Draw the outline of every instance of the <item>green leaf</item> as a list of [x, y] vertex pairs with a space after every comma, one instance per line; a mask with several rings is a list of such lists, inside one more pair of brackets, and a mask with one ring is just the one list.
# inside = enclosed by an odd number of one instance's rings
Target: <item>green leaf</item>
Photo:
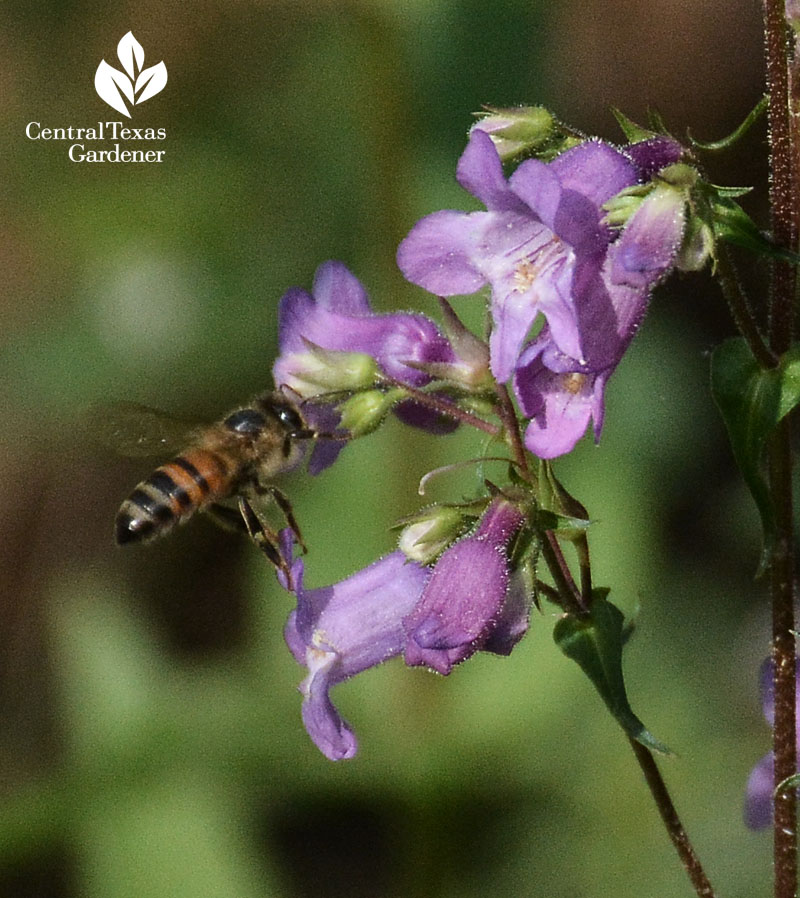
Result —
[[705, 143], [696, 140], [689, 135], [689, 140], [692, 146], [702, 150], [713, 151], [717, 151], [727, 149], [736, 143], [750, 128], [758, 119], [766, 109], [768, 104], [768, 95], [764, 95], [740, 125], [728, 136], [719, 140]]
[[779, 373], [780, 391], [778, 405], [778, 421], [800, 404], [800, 346], [793, 346], [782, 358], [778, 369]]
[[724, 342], [714, 350], [711, 362], [711, 379], [712, 395], [723, 417], [737, 464], [758, 508], [763, 532], [763, 543], [759, 572], [763, 573], [773, 550], [775, 534], [775, 512], [763, 469], [763, 455], [767, 440], [780, 420], [800, 403], [800, 346], [792, 347], [782, 358], [778, 366], [772, 369], [764, 369], [758, 364], [744, 338], [734, 338]]
[[735, 199], [749, 194], [753, 191], [753, 187], [740, 187], [720, 185], [711, 185], [716, 193], [720, 196], [727, 198]]
[[559, 619], [554, 629], [554, 639], [564, 654], [578, 664], [594, 685], [611, 713], [629, 737], [650, 749], [665, 754], [672, 754], [667, 746], [654, 737], [634, 713], [627, 698], [622, 669], [622, 655], [625, 633], [624, 618], [621, 612], [606, 599], [607, 589], [594, 590], [590, 616], [581, 618], [569, 614]]

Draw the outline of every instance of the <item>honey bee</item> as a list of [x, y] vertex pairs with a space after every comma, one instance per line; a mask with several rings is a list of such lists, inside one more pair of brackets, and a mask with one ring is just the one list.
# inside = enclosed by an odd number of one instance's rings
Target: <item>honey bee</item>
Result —
[[[304, 451], [299, 441], [333, 435], [321, 434], [308, 427], [297, 403], [282, 392], [268, 392], [209, 426], [189, 429], [155, 409], [124, 402], [94, 414], [102, 440], [128, 455], [149, 455], [172, 450], [180, 453], [156, 469], [134, 489], [121, 506], [115, 519], [115, 540], [120, 545], [149, 541], [169, 532], [177, 524], [187, 521], [197, 511], [207, 511], [221, 523], [243, 528], [277, 568], [289, 573], [278, 547], [277, 535], [254, 510], [250, 498], [265, 495], [277, 504], [300, 545], [306, 550], [288, 498], [269, 481], [297, 465]], [[224, 503], [232, 498], [238, 502], [238, 510]]]

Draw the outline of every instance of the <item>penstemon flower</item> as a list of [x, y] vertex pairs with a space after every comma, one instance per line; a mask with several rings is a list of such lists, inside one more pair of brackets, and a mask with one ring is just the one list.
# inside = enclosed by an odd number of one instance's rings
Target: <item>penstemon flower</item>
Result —
[[[501, 383], [511, 378], [522, 413], [530, 420], [525, 436], [526, 447], [541, 458], [552, 458], [570, 451], [592, 420], [597, 440], [602, 429], [605, 385], [628, 347], [646, 310], [651, 289], [676, 260], [684, 236], [687, 196], [684, 184], [659, 183], [644, 189], [636, 179], [668, 169], [680, 157], [681, 147], [669, 138], [656, 138], [630, 146], [625, 153], [599, 141], [588, 141], [559, 155], [550, 165], [532, 159], [521, 164], [506, 183], [495, 146], [476, 125], [458, 168], [458, 181], [486, 203], [488, 213], [439, 212], [419, 221], [398, 250], [398, 264], [409, 279], [431, 291], [447, 294], [471, 291], [489, 282], [492, 287], [491, 369]], [[539, 336], [526, 344], [529, 331], [540, 312], [547, 321]], [[611, 226], [617, 221], [624, 225], [621, 231]]]
[[[512, 566], [508, 551], [526, 518], [515, 504], [500, 495], [489, 503], [474, 533], [450, 545], [432, 568], [408, 560], [403, 551], [396, 551], [330, 587], [307, 590], [304, 585], [304, 567], [302, 559], [291, 559], [292, 537], [288, 530], [282, 536], [282, 548], [298, 603], [285, 628], [285, 639], [295, 659], [309, 670], [299, 689], [303, 696], [303, 722], [315, 745], [331, 760], [349, 759], [357, 752], [357, 739], [328, 696], [333, 686], [402, 653], [408, 666], [424, 665], [444, 675], [479, 650], [507, 656], [527, 631], [532, 597], [523, 577]], [[286, 577], [280, 574], [281, 583], [287, 587]]]
[[[326, 403], [325, 395], [369, 386], [382, 374], [401, 384], [417, 387], [429, 382], [432, 378], [421, 369], [426, 365], [455, 365], [458, 360], [449, 342], [430, 319], [419, 313], [374, 313], [364, 287], [341, 262], [329, 261], [317, 267], [312, 294], [296, 286], [284, 294], [279, 307], [279, 355], [273, 366], [273, 377], [278, 387], [286, 387], [302, 398], [312, 400], [308, 405], [317, 409], [312, 415], [327, 425], [319, 429], [333, 430], [339, 423], [339, 413], [333, 409], [341, 395]], [[458, 424], [406, 400], [392, 409], [406, 423], [437, 433], [451, 432]], [[329, 442], [315, 447], [309, 469], [315, 474], [332, 463], [343, 445]]]
[[501, 384], [509, 380], [534, 319], [541, 313], [547, 321], [556, 346], [566, 355], [581, 360], [584, 354], [581, 316], [588, 304], [585, 291], [602, 262], [613, 232], [603, 223], [603, 204], [624, 188], [637, 183], [636, 166], [620, 151], [599, 141], [587, 141], [546, 164], [535, 159], [524, 161], [506, 181], [496, 149], [488, 134], [475, 129], [457, 167], [458, 182], [486, 205], [488, 211], [468, 213], [448, 210], [434, 213], [419, 221], [398, 248], [398, 265], [409, 280], [438, 295], [448, 296], [475, 292], [486, 284], [491, 284], [493, 329], [490, 342], [492, 372]]
[[403, 622], [406, 633], [405, 658], [408, 665], [425, 665], [445, 675], [480, 648], [507, 655], [527, 629], [530, 601], [525, 600], [522, 584], [513, 577], [508, 550], [526, 518], [515, 504], [501, 496], [491, 502], [474, 533], [453, 544], [439, 558], [417, 604]]
[[[403, 620], [418, 601], [429, 575], [428, 569], [406, 559], [402, 552], [396, 551], [338, 583], [328, 587], [306, 590], [303, 583], [303, 562], [299, 558], [291, 562], [292, 587], [297, 599], [297, 606], [290, 616], [285, 629], [286, 642], [298, 663], [307, 667], [308, 673], [299, 688], [303, 696], [302, 718], [308, 733], [321, 752], [332, 761], [351, 758], [357, 751], [357, 741], [350, 727], [341, 717], [330, 699], [329, 692], [334, 685], [400, 654], [403, 650], [404, 636]], [[284, 533], [283, 548], [289, 562], [291, 536]]]

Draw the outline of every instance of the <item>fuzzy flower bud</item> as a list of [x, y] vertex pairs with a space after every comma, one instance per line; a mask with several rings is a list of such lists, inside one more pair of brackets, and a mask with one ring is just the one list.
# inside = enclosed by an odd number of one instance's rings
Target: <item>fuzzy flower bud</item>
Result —
[[379, 427], [390, 410], [404, 395], [403, 391], [398, 389], [388, 391], [370, 390], [354, 395], [340, 406], [341, 417], [339, 426], [351, 432], [354, 437], [363, 436], [372, 432]]
[[306, 352], [293, 354], [294, 361], [292, 375], [285, 384], [305, 399], [332, 392], [360, 390], [373, 385], [378, 377], [378, 367], [374, 358], [366, 353], [331, 350], [326, 349], [304, 338]]
[[402, 530], [397, 546], [409, 560], [429, 565], [458, 537], [464, 528], [465, 518], [464, 510], [453, 506], [437, 505], [423, 510], [410, 521]]
[[473, 126], [471, 131], [481, 130], [491, 137], [501, 161], [508, 161], [524, 153], [538, 149], [550, 141], [556, 132], [557, 124], [551, 113], [543, 107], [522, 106], [513, 108], [497, 108], [487, 107], [488, 113]]

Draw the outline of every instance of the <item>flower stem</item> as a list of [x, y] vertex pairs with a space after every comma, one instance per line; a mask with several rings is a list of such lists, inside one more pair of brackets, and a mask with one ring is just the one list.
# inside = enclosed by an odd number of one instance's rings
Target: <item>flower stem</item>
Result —
[[[554, 533], [546, 530], [541, 546], [542, 554], [557, 588], [557, 603], [566, 611], [579, 616], [585, 616], [589, 610], [574, 579]], [[519, 426], [519, 421], [507, 388], [504, 384], [497, 384], [496, 389], [498, 397], [498, 413], [501, 420], [521, 476], [530, 483], [534, 481], [528, 462], [528, 455], [523, 443]]]
[[[787, 416], [777, 427], [769, 442], [769, 490], [776, 512], [776, 537], [770, 572], [772, 603], [772, 657], [774, 664], [775, 707], [773, 741], [775, 759], [774, 772], [776, 785], [796, 771], [796, 693], [794, 619], [794, 580], [791, 427], [791, 416]], [[788, 39], [784, 0], [763, 0], [767, 88], [769, 92], [770, 194], [773, 238], [779, 246], [792, 250], [797, 248], [798, 214], [795, 193], [797, 177], [789, 92]], [[797, 858], [796, 791], [792, 789], [779, 792], [774, 801], [774, 842], [775, 898], [794, 898], [797, 886]], [[786, 262], [774, 261], [770, 297], [769, 344], [773, 353], [780, 357], [792, 345], [796, 270]]]
[[492, 436], [496, 436], [501, 432], [499, 427], [461, 408], [454, 403], [438, 395], [410, 386], [387, 375], [382, 375], [383, 382], [399, 388], [408, 394], [409, 399], [420, 405], [433, 410], [444, 416], [452, 418], [462, 423], [476, 428]]
[[693, 848], [679, 817], [651, 752], [645, 747], [631, 738], [630, 743], [669, 835], [678, 853], [699, 898], [714, 898], [714, 891]]
[[720, 242], [717, 248], [717, 275], [722, 291], [739, 332], [744, 336], [754, 357], [764, 369], [773, 368], [778, 364], [778, 357], [771, 351], [757, 324], [727, 247], [724, 243]]
[[519, 426], [519, 422], [506, 385], [497, 383], [496, 390], [499, 402], [499, 415], [511, 446], [512, 451], [522, 477], [529, 483], [532, 479], [527, 454], [522, 441]]

